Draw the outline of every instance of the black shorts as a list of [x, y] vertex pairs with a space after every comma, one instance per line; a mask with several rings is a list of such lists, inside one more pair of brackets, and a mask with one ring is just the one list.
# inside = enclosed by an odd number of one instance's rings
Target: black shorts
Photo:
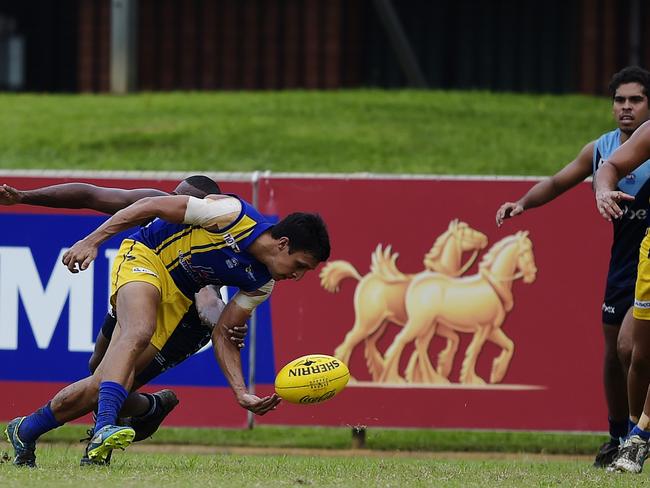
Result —
[[616, 287], [608, 285], [606, 288], [604, 301], [602, 305], [602, 322], [609, 325], [620, 326], [622, 323], [625, 315], [629, 309], [633, 306], [635, 289], [634, 285], [627, 287]]
[[[136, 376], [136, 380], [139, 384], [144, 385], [165, 371], [179, 364], [205, 346], [210, 340], [212, 331], [200, 321], [196, 309], [193, 304], [184, 316], [163, 347], [154, 357], [152, 361]], [[116, 319], [110, 312], [106, 317], [101, 330], [103, 335], [110, 341], [116, 324]]]

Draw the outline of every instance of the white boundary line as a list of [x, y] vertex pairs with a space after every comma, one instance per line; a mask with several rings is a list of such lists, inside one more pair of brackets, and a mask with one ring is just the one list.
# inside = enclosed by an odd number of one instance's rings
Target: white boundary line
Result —
[[214, 172], [198, 170], [192, 171], [117, 171], [95, 170], [59, 170], [37, 169], [26, 170], [0, 169], [0, 177], [53, 177], [76, 178], [129, 179], [179, 180], [195, 174], [204, 174], [218, 181], [252, 181], [256, 178], [330, 179], [357, 180], [369, 179], [384, 180], [405, 180], [448, 181], [537, 181], [546, 177], [543, 176], [489, 175], [446, 175], [424, 174], [390, 174], [365, 172], [353, 173], [314, 173], [258, 171], [254, 172]]

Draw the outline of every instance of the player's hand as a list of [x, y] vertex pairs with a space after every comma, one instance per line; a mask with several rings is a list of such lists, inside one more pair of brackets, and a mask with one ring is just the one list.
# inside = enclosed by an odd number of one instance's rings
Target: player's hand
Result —
[[275, 393], [273, 395], [261, 398], [249, 393], [240, 394], [237, 399], [240, 406], [258, 415], [264, 415], [270, 411], [275, 409], [282, 399]]
[[523, 213], [524, 209], [520, 203], [516, 202], [506, 202], [499, 208], [496, 214], [496, 224], [499, 228], [505, 219], [513, 217]]
[[229, 328], [228, 331], [229, 340], [240, 349], [244, 348], [244, 343], [248, 330], [247, 323], [242, 325]]
[[608, 190], [604, 191], [596, 191], [596, 203], [599, 213], [607, 220], [611, 222], [614, 219], [620, 218], [624, 213], [618, 203], [622, 201], [633, 201], [634, 197], [621, 191], [613, 190]]
[[63, 264], [74, 274], [87, 269], [98, 254], [97, 246], [90, 243], [87, 240], [83, 239], [76, 243], [64, 253], [62, 260]]
[[14, 205], [22, 202], [22, 198], [20, 192], [14, 188], [6, 184], [0, 185], [0, 205]]

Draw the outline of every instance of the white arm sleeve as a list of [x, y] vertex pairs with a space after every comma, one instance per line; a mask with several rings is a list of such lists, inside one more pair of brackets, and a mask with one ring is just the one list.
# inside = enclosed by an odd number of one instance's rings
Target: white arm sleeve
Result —
[[[224, 197], [216, 199], [212, 199], [208, 198], [202, 199], [190, 196], [188, 201], [183, 223], [188, 224], [197, 225], [203, 227], [215, 227], [213, 226], [223, 227], [233, 221], [239, 214], [242, 208], [241, 203], [237, 198], [231, 197]], [[230, 222], [223, 222], [231, 216]]]
[[274, 286], [274, 280], [271, 280], [256, 291], [261, 294], [251, 295], [247, 294], [239, 290], [232, 300], [237, 304], [237, 305], [251, 313], [255, 308], [266, 300], [270, 296]]

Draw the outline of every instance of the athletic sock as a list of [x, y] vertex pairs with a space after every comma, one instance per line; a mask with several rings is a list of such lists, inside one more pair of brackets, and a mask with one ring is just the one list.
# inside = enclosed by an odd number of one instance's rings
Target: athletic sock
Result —
[[118, 414], [121, 409], [124, 402], [128, 395], [128, 391], [123, 386], [115, 382], [105, 381], [100, 383], [98, 402], [98, 412], [94, 431], [95, 433], [107, 425], [116, 425]]
[[621, 438], [626, 438], [628, 431], [628, 420], [616, 421], [610, 417], [608, 418], [609, 424], [609, 433], [611, 438], [610, 443], [615, 444], [619, 444]]
[[650, 440], [650, 432], [639, 428], [638, 425], [634, 427], [630, 433], [630, 437], [636, 435], [640, 437], [644, 440], [646, 441]]
[[26, 417], [20, 425], [18, 432], [18, 436], [24, 443], [30, 443], [37, 440], [41, 435], [64, 424], [59, 422], [55, 418], [48, 401], [48, 404]]

